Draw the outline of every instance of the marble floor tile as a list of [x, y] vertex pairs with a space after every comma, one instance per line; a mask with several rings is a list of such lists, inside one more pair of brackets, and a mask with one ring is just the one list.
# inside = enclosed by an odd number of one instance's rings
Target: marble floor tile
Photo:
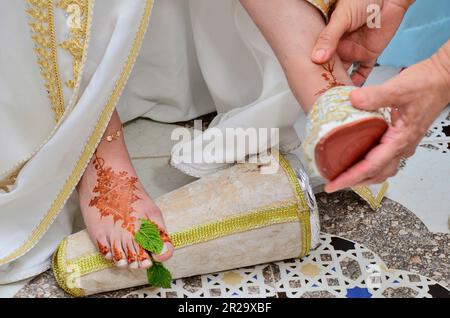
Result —
[[145, 119], [138, 119], [124, 126], [125, 138], [133, 163], [140, 178], [150, 195], [155, 198], [172, 191], [197, 179], [186, 175], [169, 165], [170, 155], [171, 150], [176, 141], [171, 140], [171, 135], [174, 130], [178, 128], [191, 129], [177, 125], [160, 123]]
[[133, 158], [161, 157], [170, 155], [172, 147], [177, 142], [173, 140], [172, 141], [171, 136], [174, 129], [181, 128], [182, 126], [172, 124], [168, 124], [156, 122], [146, 119], [138, 119], [125, 125], [124, 129], [125, 139], [130, 153]]
[[169, 165], [169, 157], [161, 157], [159, 158], [153, 158], [133, 159], [133, 163], [140, 179], [150, 196], [156, 198], [181, 187], [196, 180], [196, 179], [185, 174]]

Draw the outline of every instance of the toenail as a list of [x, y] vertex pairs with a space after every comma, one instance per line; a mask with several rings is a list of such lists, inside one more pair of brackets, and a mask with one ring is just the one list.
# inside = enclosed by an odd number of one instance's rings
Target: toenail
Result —
[[147, 260], [142, 261], [141, 264], [143, 268], [149, 268], [152, 264], [152, 263], [149, 259], [145, 259]]
[[97, 240], [97, 244], [99, 252], [104, 255], [105, 255], [109, 252], [109, 248], [105, 245], [104, 245]]
[[108, 260], [112, 260], [112, 255], [109, 251], [104, 257]]
[[124, 259], [121, 260], [116, 263], [116, 266], [120, 268], [125, 268], [128, 264], [128, 262]]
[[138, 262], [134, 262], [129, 264], [129, 268], [135, 270], [133, 269], [137, 269], [139, 268], [139, 264]]
[[157, 255], [162, 255], [166, 254], [169, 250], [169, 247], [168, 249], [167, 244], [164, 244], [162, 249], [160, 253]]

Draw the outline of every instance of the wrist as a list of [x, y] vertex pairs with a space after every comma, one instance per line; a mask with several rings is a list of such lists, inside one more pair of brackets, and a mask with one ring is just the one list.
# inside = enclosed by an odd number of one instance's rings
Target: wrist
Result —
[[439, 85], [446, 99], [445, 101], [448, 103], [450, 102], [450, 41], [437, 51], [431, 58], [431, 60], [436, 71]]
[[415, 3], [416, 0], [389, 0], [393, 3], [408, 10], [408, 9], [411, 5]]
[[405, 6], [408, 8], [413, 4], [414, 4], [416, 0], [402, 0]]

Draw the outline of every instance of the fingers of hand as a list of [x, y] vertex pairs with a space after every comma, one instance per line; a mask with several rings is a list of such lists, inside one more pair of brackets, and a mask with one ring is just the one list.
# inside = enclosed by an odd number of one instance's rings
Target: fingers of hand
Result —
[[390, 165], [393, 161], [402, 156], [402, 148], [401, 144], [397, 142], [395, 138], [387, 138], [386, 136], [390, 136], [388, 132], [383, 138], [382, 143], [373, 149], [367, 155], [364, 159], [349, 169], [327, 185], [325, 189], [328, 192], [334, 192], [346, 188], [358, 185], [367, 180], [374, 178], [382, 173], [385, 167], [389, 166], [390, 169], [386, 173], [391, 173], [392, 168]]
[[[353, 106], [360, 109], [370, 111], [374, 111], [384, 107], [387, 107], [393, 105], [398, 105], [397, 94], [394, 93], [394, 89], [388, 81], [387, 83], [380, 85], [369, 86], [364, 88], [356, 89], [350, 93], [350, 98]], [[361, 79], [364, 76], [360, 74], [358, 75]]]
[[389, 178], [394, 176], [398, 173], [400, 165], [401, 159], [402, 161], [401, 157], [396, 157], [398, 158], [395, 158], [385, 167], [376, 175], [371, 178], [365, 180], [361, 182], [358, 186], [364, 186], [383, 183], [384, 182]]
[[348, 31], [351, 24], [351, 18], [349, 21], [349, 15], [343, 13], [342, 10], [338, 6], [332, 15], [329, 23], [321, 33], [319, 37], [313, 50], [312, 57], [312, 62], [319, 64], [323, 64], [329, 61], [335, 53], [337, 49], [340, 40], [344, 34]]

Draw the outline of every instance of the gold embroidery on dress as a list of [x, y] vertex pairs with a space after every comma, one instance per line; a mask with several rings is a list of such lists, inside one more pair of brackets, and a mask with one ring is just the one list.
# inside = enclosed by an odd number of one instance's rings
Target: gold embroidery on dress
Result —
[[131, 50], [130, 50], [119, 78], [116, 82], [109, 99], [104, 107], [100, 116], [90, 137], [73, 170], [42, 220], [31, 233], [29, 238], [18, 248], [13, 251], [7, 256], [0, 259], [0, 265], [6, 264], [16, 259], [24, 254], [34, 246], [52, 223], [66, 201], [73, 191], [81, 176], [97, 145], [97, 143], [102, 137], [117, 102], [130, 74], [135, 62], [148, 27], [153, 6], [153, 0], [146, 0], [139, 26], [134, 39]]
[[64, 114], [65, 106], [58, 66], [57, 51], [56, 37], [54, 19], [54, 9], [52, 0], [26, 0], [29, 6], [27, 12], [30, 18], [29, 25], [33, 33], [32, 38], [35, 44], [34, 50], [37, 56], [37, 61], [40, 67], [41, 73], [45, 81], [45, 85], [51, 105], [53, 111], [55, 116], [55, 121], [58, 122]]
[[73, 60], [73, 78], [65, 82], [66, 86], [74, 90], [81, 70], [84, 48], [87, 38], [89, 0], [62, 0], [58, 2], [58, 7], [64, 10], [68, 16], [68, 25], [70, 29], [70, 38], [59, 45], [64, 49], [69, 52]]
[[12, 174], [0, 182], [0, 190], [4, 191], [4, 192], [8, 193], [11, 191], [11, 187], [15, 184], [18, 173], [14, 173]]
[[21, 165], [17, 168], [17, 169], [4, 178], [5, 179], [0, 180], [0, 190], [4, 191], [4, 192], [8, 193], [12, 190], [11, 189], [15, 184], [18, 176], [20, 172], [25, 165], [25, 163]]

